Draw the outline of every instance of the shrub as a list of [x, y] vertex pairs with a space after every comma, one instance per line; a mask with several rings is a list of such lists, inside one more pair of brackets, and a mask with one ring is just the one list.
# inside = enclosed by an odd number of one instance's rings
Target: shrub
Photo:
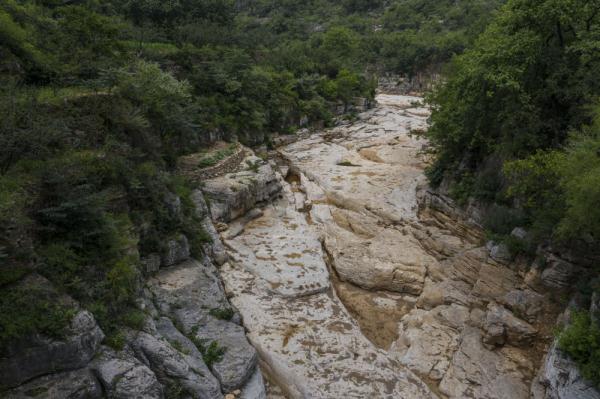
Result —
[[566, 352], [578, 365], [583, 377], [600, 386], [600, 328], [591, 318], [588, 312], [575, 312], [572, 317], [571, 322], [560, 335], [558, 344], [560, 349]]
[[235, 313], [232, 308], [215, 308], [210, 310], [209, 314], [218, 319], [223, 320], [231, 320]]
[[0, 352], [4, 351], [9, 343], [15, 340], [25, 338], [34, 333], [39, 333], [54, 338], [61, 338], [74, 315], [76, 311], [73, 307], [61, 302], [58, 294], [45, 287], [27, 284], [2, 288], [0, 292]]
[[115, 350], [120, 351], [125, 347], [126, 338], [123, 332], [118, 330], [107, 333], [105, 338], [104, 343]]
[[198, 326], [195, 326], [192, 330], [191, 334], [187, 337], [191, 340], [201, 353], [204, 361], [207, 366], [210, 367], [215, 363], [221, 362], [226, 351], [226, 348], [220, 347], [217, 341], [213, 341], [208, 344], [209, 340], [198, 338], [197, 334]]

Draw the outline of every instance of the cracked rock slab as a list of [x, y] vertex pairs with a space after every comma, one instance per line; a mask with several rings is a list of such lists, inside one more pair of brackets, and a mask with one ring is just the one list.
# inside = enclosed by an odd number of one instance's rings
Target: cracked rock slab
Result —
[[226, 241], [231, 256], [235, 262], [245, 267], [264, 284], [265, 289], [287, 297], [297, 297], [325, 291], [329, 288], [329, 277], [326, 265], [323, 260], [322, 248], [317, 236], [309, 227], [303, 214], [289, 208], [276, 206], [268, 206], [262, 216], [246, 224], [243, 234]]
[[244, 316], [244, 323], [249, 332], [248, 337], [260, 354], [262, 368], [286, 393], [289, 398], [320, 398], [324, 399], [345, 398], [354, 399], [371, 398], [404, 398], [409, 399], [434, 398], [435, 396], [422, 381], [404, 367], [390, 359], [363, 336], [359, 328], [340, 302], [331, 291], [298, 298], [288, 298], [263, 290], [254, 276], [240, 265], [225, 264], [222, 269], [227, 291], [233, 294], [232, 302]]

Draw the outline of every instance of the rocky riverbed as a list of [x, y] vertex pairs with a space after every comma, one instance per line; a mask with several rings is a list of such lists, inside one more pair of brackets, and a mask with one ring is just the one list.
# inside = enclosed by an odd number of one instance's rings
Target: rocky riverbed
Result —
[[278, 149], [275, 158], [255, 169], [227, 175], [208, 182], [205, 191], [211, 200], [213, 221], [219, 225], [229, 259], [219, 270], [231, 303], [241, 314], [250, 344], [257, 350], [261, 370], [278, 393], [271, 397], [308, 398], [506, 398], [553, 397], [560, 387], [570, 386], [568, 382], [551, 383], [544, 356], [552, 337], [551, 331], [558, 309], [540, 287], [540, 276], [511, 258], [505, 247], [485, 242], [483, 231], [445, 197], [428, 190], [425, 175], [427, 142], [422, 138], [429, 112], [416, 97], [379, 95], [377, 107], [358, 116], [357, 120], [302, 138]]

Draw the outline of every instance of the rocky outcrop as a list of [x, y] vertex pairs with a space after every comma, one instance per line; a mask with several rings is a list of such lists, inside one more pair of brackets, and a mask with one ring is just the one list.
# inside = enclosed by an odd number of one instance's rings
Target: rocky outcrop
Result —
[[556, 289], [563, 289], [569, 287], [580, 271], [575, 265], [556, 256], [550, 255], [546, 260], [546, 266], [541, 276], [542, 283], [548, 287]]
[[175, 265], [184, 261], [190, 258], [190, 249], [189, 242], [186, 236], [182, 234], [180, 234], [167, 241], [161, 258], [161, 267], [169, 267]]
[[514, 313], [519, 315], [530, 322], [535, 322], [544, 310], [547, 300], [544, 296], [530, 289], [527, 288], [522, 290], [513, 290], [507, 293], [502, 300], [503, 304]]
[[225, 392], [244, 387], [245, 382], [253, 375], [257, 361], [256, 350], [247, 341], [244, 329], [234, 322], [238, 318], [226, 298], [215, 267], [207, 257], [203, 262], [192, 260], [169, 269], [163, 270], [149, 281], [149, 289], [153, 296], [153, 300], [160, 314], [170, 318], [186, 336], [206, 347], [213, 345], [214, 350], [221, 349], [223, 353], [215, 358], [211, 370], [217, 378]]
[[227, 261], [228, 255], [219, 235], [211, 220], [210, 211], [204, 197], [202, 190], [196, 190], [192, 193], [191, 198], [195, 206], [196, 213], [201, 222], [203, 228], [210, 238], [210, 243], [204, 244], [203, 250], [219, 265], [221, 265]]
[[[427, 110], [418, 107], [416, 98], [379, 96], [380, 107], [359, 116], [360, 121], [297, 140], [277, 152], [288, 164], [280, 169], [291, 183], [283, 182], [283, 198], [220, 228], [231, 259], [220, 270], [233, 304], [242, 312], [251, 343], [258, 349], [263, 370], [291, 397], [385, 397], [381, 380], [393, 397], [416, 398], [435, 396], [427, 385], [444, 398], [528, 398], [529, 386], [538, 365], [529, 360], [534, 341], [538, 344], [538, 316], [545, 313], [544, 297], [525, 285], [505, 245], [483, 246], [483, 233], [475, 220], [443, 196], [427, 191], [423, 174], [425, 160], [419, 155], [426, 143], [414, 132], [426, 127]], [[380, 310], [392, 318], [376, 333], [364, 323], [378, 321], [367, 314]], [[321, 260], [320, 238], [335, 284], [327, 283], [327, 267]], [[212, 215], [216, 222], [226, 221], [221, 216], [233, 202]], [[393, 384], [387, 377], [392, 374], [404, 382]], [[372, 343], [390, 348], [382, 353]], [[362, 359], [371, 359], [369, 366]]]
[[258, 157], [252, 155], [245, 158], [242, 163], [246, 169], [238, 172], [225, 175], [205, 182], [203, 189], [204, 194], [209, 201], [212, 218], [216, 222], [229, 222], [243, 215], [258, 203], [269, 201], [280, 192], [281, 186], [271, 166]]
[[[238, 219], [222, 229], [222, 237], [232, 259], [219, 269], [232, 302], [242, 315], [249, 339], [260, 355], [261, 369], [292, 398], [320, 397], [331, 398], [395, 397], [420, 398], [436, 397], [431, 390], [410, 371], [389, 358], [363, 335], [359, 327], [332, 290], [320, 240], [321, 234], [313, 226], [316, 220], [327, 220], [332, 217], [325, 205], [327, 197], [319, 184], [307, 184], [307, 173], [300, 177], [304, 192], [299, 191], [300, 185], [288, 185], [280, 179], [277, 184], [285, 186], [281, 198], [263, 206], [255, 215]], [[228, 208], [242, 209], [233, 201], [222, 202], [216, 213], [212, 208], [215, 222], [223, 221], [222, 215], [231, 213], [242, 216]], [[209, 190], [215, 185], [211, 182], [206, 182]], [[347, 198], [338, 197], [343, 202]]]
[[486, 334], [484, 337], [484, 342], [493, 345], [499, 345], [510, 344], [516, 346], [523, 346], [531, 344], [537, 332], [535, 328], [528, 323], [514, 316], [512, 312], [494, 303], [489, 303], [484, 321], [482, 327]]
[[126, 350], [118, 353], [106, 348], [104, 349], [91, 364], [92, 369], [100, 381], [104, 390], [108, 397], [116, 399], [142, 398], [155, 399], [163, 399], [163, 388], [156, 377], [152, 370], [135, 357], [131, 350]]
[[195, 399], [222, 398], [218, 382], [213, 378], [206, 378], [207, 374], [212, 377], [203, 362], [201, 356], [191, 357], [177, 350], [166, 340], [144, 332], [140, 332], [130, 339], [130, 344], [135, 352], [137, 358], [145, 360], [162, 385], [168, 387], [177, 386], [190, 397]]

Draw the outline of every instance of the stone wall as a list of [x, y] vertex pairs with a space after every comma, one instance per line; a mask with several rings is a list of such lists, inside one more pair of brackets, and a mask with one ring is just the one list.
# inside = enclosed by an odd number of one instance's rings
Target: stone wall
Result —
[[200, 169], [200, 167], [194, 168], [189, 165], [183, 166], [181, 173], [191, 181], [197, 183], [230, 173], [237, 171], [242, 160], [248, 156], [248, 152], [247, 148], [240, 146], [235, 153], [212, 166]]

